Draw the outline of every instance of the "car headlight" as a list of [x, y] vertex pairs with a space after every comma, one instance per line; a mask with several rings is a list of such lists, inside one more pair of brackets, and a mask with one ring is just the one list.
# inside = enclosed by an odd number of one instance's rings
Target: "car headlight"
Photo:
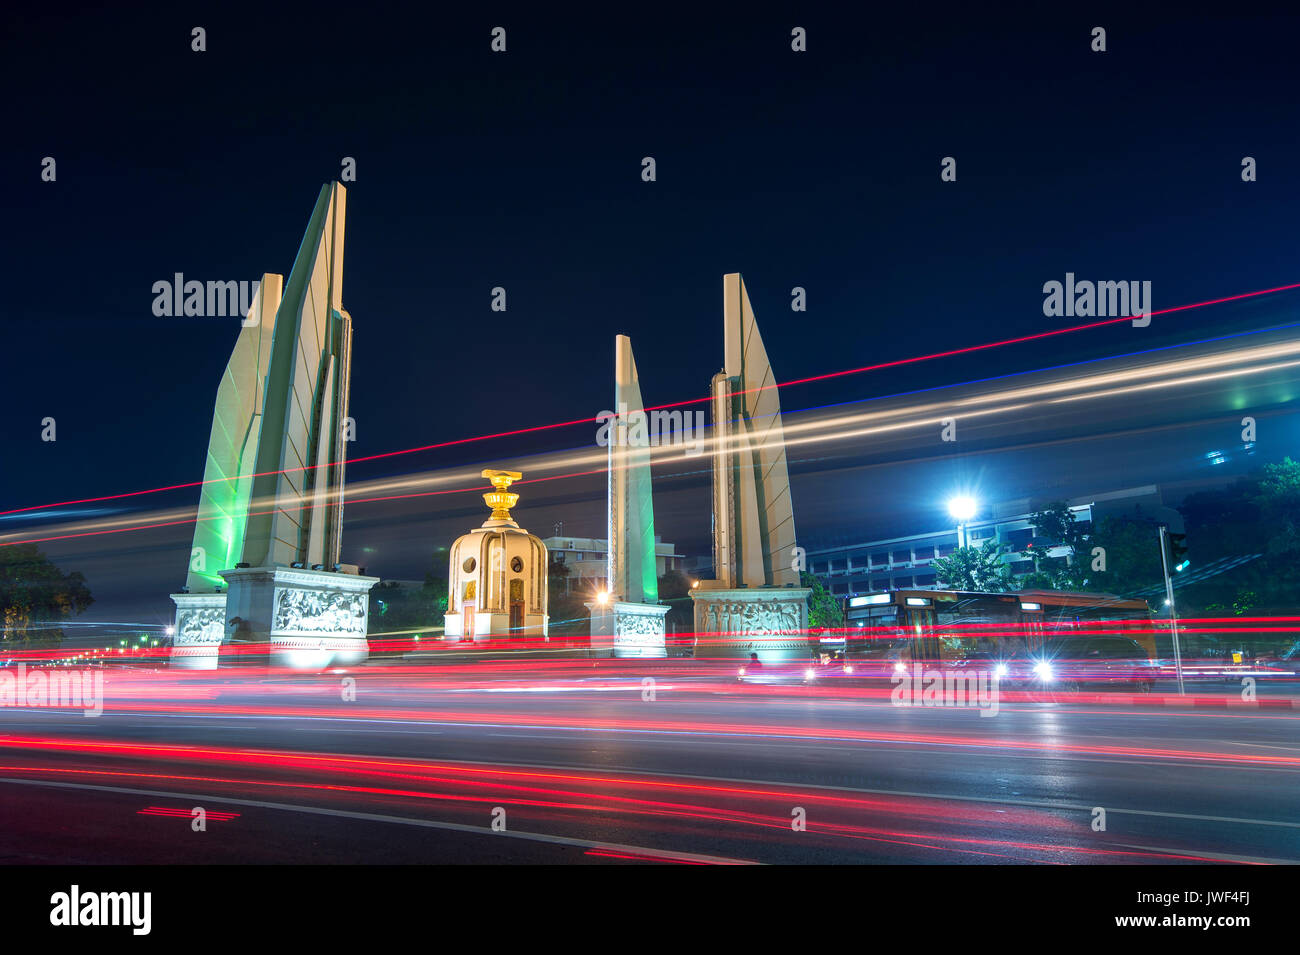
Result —
[[816, 677], [816, 671], [812, 668], [807, 668], [804, 675], [806, 680], [814, 680]]
[[1033, 671], [1038, 678], [1045, 682], [1051, 682], [1054, 678], [1054, 674], [1051, 665], [1045, 661], [1039, 661], [1034, 664]]
[[742, 676], [746, 675], [746, 668], [742, 667], [741, 667], [738, 672], [739, 675]]
[[995, 665], [994, 672], [995, 676], [1001, 678], [1007, 676], [1009, 672], [1009, 667], [1004, 663], [998, 663]]
[[895, 663], [894, 668], [894, 672], [906, 672], [906, 665], [900, 661]]
[[844, 672], [847, 674], [853, 674], [853, 667], [850, 665], [846, 665], [844, 668]]

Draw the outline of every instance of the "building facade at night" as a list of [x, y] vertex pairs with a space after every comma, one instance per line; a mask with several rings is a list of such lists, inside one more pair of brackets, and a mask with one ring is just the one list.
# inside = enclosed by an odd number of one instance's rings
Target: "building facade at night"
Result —
[[[841, 596], [892, 590], [939, 587], [933, 565], [934, 559], [948, 556], [959, 546], [956, 526], [893, 538], [871, 539], [808, 550], [808, 570], [823, 580], [831, 594]], [[1036, 505], [1022, 498], [985, 507], [980, 515], [963, 525], [969, 546], [979, 546], [992, 539], [1007, 549], [1001, 558], [1014, 574], [1021, 575], [1034, 571], [1033, 559], [1022, 556], [1026, 546], [1035, 542], [1036, 532], [1031, 520]], [[1182, 531], [1182, 518], [1174, 508], [1164, 505], [1159, 487], [1152, 485], [1104, 493], [1067, 501], [1076, 521], [1086, 528], [1108, 516], [1121, 516], [1167, 523], [1177, 532]], [[1043, 552], [1047, 559], [1065, 559], [1066, 548], [1054, 547]]]
[[[594, 593], [607, 587], [608, 559], [608, 543], [606, 539], [553, 536], [544, 540], [553, 563], [563, 564], [571, 572], [565, 579], [565, 592]], [[656, 535], [655, 544], [655, 572], [658, 578], [670, 571], [686, 572], [686, 558], [676, 552], [676, 544], [662, 542]]]

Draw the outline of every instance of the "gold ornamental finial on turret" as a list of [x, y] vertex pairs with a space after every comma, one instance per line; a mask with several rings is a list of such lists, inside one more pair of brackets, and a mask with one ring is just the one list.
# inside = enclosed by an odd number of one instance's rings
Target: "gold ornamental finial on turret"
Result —
[[507, 492], [511, 483], [522, 478], [522, 472], [486, 469], [481, 472], [481, 476], [488, 479], [496, 490], [484, 494], [483, 498], [486, 504], [492, 508], [491, 520], [512, 521], [508, 510], [518, 502], [519, 494]]

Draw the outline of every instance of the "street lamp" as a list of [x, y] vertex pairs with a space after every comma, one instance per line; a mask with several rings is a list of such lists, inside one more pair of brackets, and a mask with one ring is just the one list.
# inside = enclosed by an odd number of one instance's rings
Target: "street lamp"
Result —
[[959, 548], [966, 547], [965, 523], [973, 519], [979, 506], [974, 498], [967, 496], [956, 496], [948, 500], [948, 512], [957, 522], [957, 543]]
[[[1170, 555], [1173, 545], [1168, 526], [1162, 523], [1159, 527], [1159, 542], [1166, 593], [1164, 604], [1169, 608], [1170, 629], [1179, 695], [1185, 695], [1185, 686], [1181, 656], [1177, 616], [1173, 583], [1170, 574]], [[1181, 564], [1176, 570], [1184, 569]]]

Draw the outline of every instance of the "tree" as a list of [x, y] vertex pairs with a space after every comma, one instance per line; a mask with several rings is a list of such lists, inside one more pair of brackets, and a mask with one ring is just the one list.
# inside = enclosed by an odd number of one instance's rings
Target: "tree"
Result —
[[842, 602], [827, 591], [821, 579], [804, 570], [800, 575], [801, 586], [813, 590], [809, 597], [809, 629], [842, 627], [844, 623], [844, 614]]
[[[1125, 517], [1108, 517], [1086, 529], [1064, 501], [1049, 503], [1028, 518], [1035, 528], [1035, 540], [1021, 554], [1034, 559], [1035, 571], [1020, 578], [1018, 589], [1072, 590], [1122, 594], [1138, 591], [1159, 583], [1164, 578], [1160, 558], [1158, 524]], [[1066, 555], [1053, 558], [1046, 556], [1048, 550], [1064, 547]]]
[[1051, 547], [1067, 547], [1072, 557], [1081, 553], [1088, 539], [1088, 533], [1065, 501], [1057, 501], [1032, 514], [1029, 519], [1035, 529], [1035, 536], [1042, 539]]
[[395, 639], [406, 638], [423, 631], [443, 627], [448, 600], [447, 550], [440, 547], [432, 556], [431, 568], [426, 574], [423, 584], [418, 587], [407, 586], [394, 581], [382, 582], [370, 590], [370, 629], [376, 636], [391, 635]]
[[1262, 556], [1180, 591], [1182, 610], [1233, 607], [1247, 604], [1260, 614], [1291, 614], [1300, 606], [1300, 497], [1300, 463], [1287, 458], [1240, 479], [1227, 488], [1190, 495], [1180, 507], [1186, 523], [1190, 553], [1195, 567], [1230, 557]]
[[445, 613], [448, 606], [449, 556], [446, 548], [439, 548], [433, 555], [430, 569], [426, 574], [422, 592], [422, 598], [434, 613], [440, 614]]
[[32, 544], [18, 544], [0, 548], [0, 628], [0, 640], [5, 648], [28, 648], [57, 646], [65, 636], [58, 623], [84, 611], [94, 600], [80, 572], [65, 574]]
[[1263, 475], [1251, 495], [1254, 504], [1258, 507], [1265, 526], [1268, 530], [1266, 549], [1269, 554], [1293, 554], [1300, 550], [1300, 464], [1287, 457], [1281, 463], [1265, 465]]
[[370, 592], [370, 628], [375, 635], [391, 634], [396, 638], [443, 626], [447, 606], [446, 585], [431, 587], [427, 583], [420, 587], [406, 586], [394, 580], [377, 584]]
[[689, 633], [694, 627], [694, 606], [690, 596], [692, 585], [691, 579], [679, 571], [670, 569], [658, 578], [658, 594], [660, 603], [667, 604], [670, 608], [665, 620], [670, 633]]
[[691, 588], [691, 579], [684, 574], [677, 570], [670, 569], [658, 578], [658, 594], [661, 602], [667, 602], [689, 596]]
[[1114, 516], [1102, 519], [1087, 542], [1091, 549], [1100, 547], [1104, 553], [1105, 570], [1093, 572], [1084, 564], [1084, 569], [1088, 571], [1083, 588], [1090, 591], [1125, 595], [1153, 587], [1163, 582], [1163, 564], [1161, 558], [1159, 525], [1150, 521]]
[[1028, 573], [1018, 578], [1016, 584], [1016, 590], [1053, 590], [1068, 589], [1062, 586], [1061, 576], [1046, 570], [1037, 570]]
[[939, 582], [955, 590], [979, 592], [1005, 592], [1011, 590], [1014, 583], [1011, 572], [1001, 560], [1002, 548], [996, 540], [989, 540], [978, 546], [968, 546], [956, 549], [947, 557], [935, 559], [932, 564]]
[[1244, 590], [1239, 592], [1230, 605], [1215, 603], [1207, 604], [1206, 611], [1216, 615], [1231, 614], [1241, 616], [1250, 611], [1253, 607], [1257, 596], [1253, 591]]
[[[1087, 582], [1089, 568], [1080, 558], [1088, 552], [1089, 535], [1065, 501], [1057, 501], [1030, 515], [1029, 520], [1035, 530], [1035, 541], [1028, 544], [1021, 556], [1033, 559], [1035, 571], [1022, 578], [1019, 584], [1020, 589], [1082, 590]], [[1047, 556], [1048, 550], [1062, 547], [1068, 552], [1061, 557], [1053, 558]]]
[[584, 637], [589, 634], [589, 612], [585, 604], [592, 599], [592, 595], [577, 593], [568, 590], [568, 579], [571, 574], [570, 568], [561, 561], [552, 559], [548, 566], [548, 603], [549, 631], [553, 636]]

